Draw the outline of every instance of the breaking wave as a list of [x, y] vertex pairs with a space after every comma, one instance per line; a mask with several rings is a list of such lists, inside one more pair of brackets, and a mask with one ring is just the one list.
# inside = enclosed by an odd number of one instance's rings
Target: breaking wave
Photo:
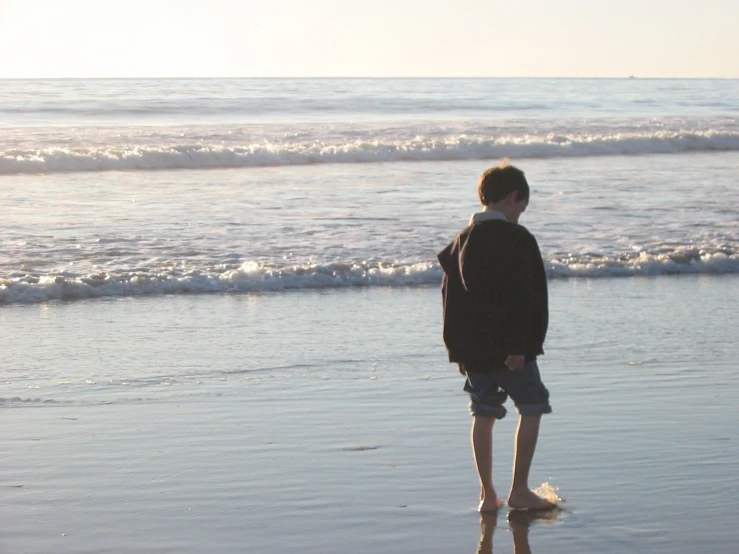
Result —
[[[405, 263], [365, 262], [292, 265], [280, 267], [247, 262], [230, 268], [216, 267], [194, 268], [184, 274], [163, 271], [99, 273], [82, 276], [56, 275], [27, 275], [20, 277], [0, 279], [0, 304], [21, 303], [38, 303], [56, 299], [63, 300], [103, 297], [280, 291], [303, 289], [334, 289], [352, 287], [406, 287], [436, 285], [440, 284], [443, 273], [439, 265], [433, 262]], [[702, 249], [690, 247], [678, 247], [658, 252], [630, 252], [615, 256], [602, 256], [595, 254], [569, 255], [550, 257], [544, 261], [549, 278], [597, 278], [691, 274], [739, 274], [739, 252], [729, 248]]]
[[292, 166], [319, 164], [342, 164], [408, 161], [442, 161], [499, 159], [505, 157], [520, 158], [544, 158], [631, 155], [715, 151], [739, 151], [739, 132], [723, 130], [703, 130], [699, 131], [655, 131], [616, 133], [556, 134], [537, 135], [525, 134], [499, 137], [461, 134], [434, 134], [400, 138], [383, 136], [305, 141], [289, 139], [227, 144], [206, 141], [147, 144], [120, 144], [70, 147], [50, 146], [43, 148], [10, 148], [0, 151], [0, 175], [75, 172], [199, 169]]

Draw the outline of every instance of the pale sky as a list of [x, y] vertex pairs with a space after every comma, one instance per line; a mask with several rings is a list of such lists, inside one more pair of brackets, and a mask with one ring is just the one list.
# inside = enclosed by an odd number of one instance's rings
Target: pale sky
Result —
[[354, 77], [361, 76], [394, 77], [518, 77], [706, 77], [739, 78], [739, 0], [236, 0], [0, 0], [0, 78], [145, 77]]

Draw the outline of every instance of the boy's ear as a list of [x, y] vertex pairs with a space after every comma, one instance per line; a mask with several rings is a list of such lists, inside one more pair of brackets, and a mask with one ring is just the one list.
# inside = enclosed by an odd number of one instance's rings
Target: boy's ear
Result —
[[512, 191], [507, 195], [506, 200], [513, 204], [515, 204], [519, 199], [519, 192], [515, 190], [513, 191]]

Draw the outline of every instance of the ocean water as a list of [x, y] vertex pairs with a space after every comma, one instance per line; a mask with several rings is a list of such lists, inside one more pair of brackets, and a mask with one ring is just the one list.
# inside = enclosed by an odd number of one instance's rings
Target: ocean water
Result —
[[127, 80], [1, 81], [0, 91], [0, 205], [5, 225], [0, 240], [0, 304], [93, 297], [355, 286], [414, 286], [440, 283], [440, 270], [433, 257], [476, 209], [475, 181], [484, 169], [506, 156], [527, 171], [533, 190], [532, 205], [523, 222], [539, 237], [551, 277], [605, 277], [685, 273], [736, 273], [739, 269], [738, 239], [739, 82], [735, 80], [480, 80]]
[[[551, 521], [497, 521], [494, 551], [573, 552], [736, 552], [739, 536], [734, 522], [739, 388], [734, 350], [739, 260], [739, 81], [735, 80], [130, 80], [0, 81], [0, 411], [8, 428], [1, 441], [0, 545], [11, 554], [57, 552], [286, 552], [379, 552], [476, 551], [481, 531], [475, 510], [478, 488], [468, 444], [469, 421], [459, 375], [447, 362], [441, 339], [440, 271], [434, 256], [477, 211], [476, 179], [505, 155], [526, 172], [532, 187], [531, 205], [521, 220], [539, 239], [550, 279], [552, 322], [541, 367], [556, 411], [544, 423], [531, 479], [557, 487], [566, 509]], [[496, 424], [496, 479], [501, 490], [508, 484], [514, 416]]]

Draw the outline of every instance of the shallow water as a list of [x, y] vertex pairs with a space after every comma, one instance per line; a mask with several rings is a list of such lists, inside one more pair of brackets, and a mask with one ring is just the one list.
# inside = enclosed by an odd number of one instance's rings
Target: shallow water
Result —
[[[3, 465], [0, 543], [10, 552], [267, 552], [376, 552], [477, 551], [481, 525], [475, 510], [478, 488], [468, 444], [469, 417], [459, 375], [446, 361], [440, 339], [440, 298], [436, 288], [401, 288], [122, 299], [76, 302], [0, 307], [3, 338], [1, 398], [6, 431], [0, 445]], [[552, 327], [541, 367], [555, 410], [544, 422], [531, 480], [556, 486], [566, 508], [552, 520], [521, 521], [502, 512], [492, 539], [496, 552], [512, 551], [514, 538], [535, 552], [735, 552], [739, 537], [731, 508], [739, 482], [736, 475], [739, 381], [733, 354], [736, 277], [704, 276], [552, 281]], [[509, 485], [513, 415], [496, 424], [496, 483], [502, 491]]]

